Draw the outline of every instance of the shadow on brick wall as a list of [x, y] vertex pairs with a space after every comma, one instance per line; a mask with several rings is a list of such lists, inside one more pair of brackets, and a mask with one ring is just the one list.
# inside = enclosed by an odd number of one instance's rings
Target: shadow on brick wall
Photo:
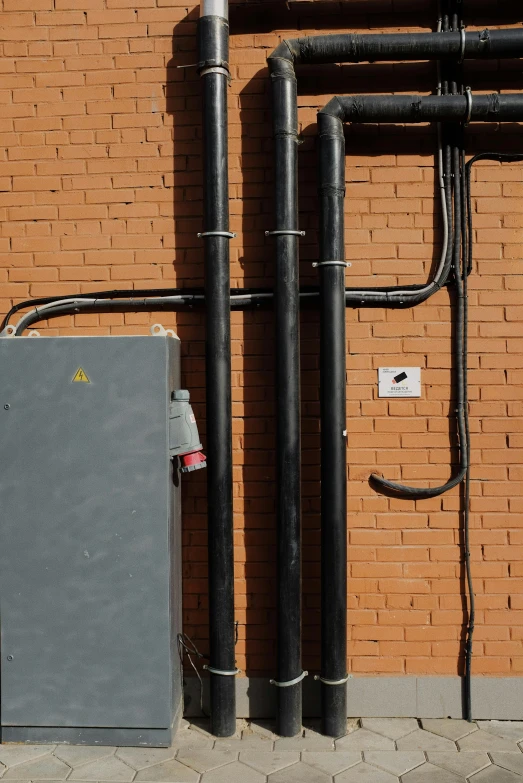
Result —
[[[437, 0], [350, 0], [335, 1], [321, 0], [317, 2], [293, 0], [286, 2], [279, 0], [261, 0], [257, 2], [233, 2], [230, 6], [231, 34], [259, 33], [270, 33], [276, 30], [293, 30], [292, 37], [298, 37], [300, 29], [342, 31], [359, 28], [399, 29], [403, 27], [432, 27], [437, 16]], [[472, 26], [514, 24], [521, 24], [521, 0], [475, 0], [474, 4], [465, 2], [464, 15], [466, 24]]]
[[[173, 174], [169, 183], [172, 188], [172, 203], [165, 203], [165, 217], [173, 217], [175, 255], [172, 286], [181, 287], [203, 287], [203, 246], [196, 233], [202, 229], [201, 132], [200, 86], [195, 67], [178, 67], [196, 63], [196, 26], [198, 12], [194, 9], [174, 27], [172, 39], [172, 56], [167, 65], [166, 76], [166, 93], [167, 111], [173, 126]], [[182, 483], [183, 599], [183, 628], [205, 656], [208, 652], [206, 470], [191, 473]], [[202, 440], [205, 445], [206, 426], [205, 415], [205, 316], [203, 308], [176, 313], [176, 330], [181, 340], [182, 360], [182, 386], [189, 389]], [[201, 669], [202, 660], [196, 664]]]

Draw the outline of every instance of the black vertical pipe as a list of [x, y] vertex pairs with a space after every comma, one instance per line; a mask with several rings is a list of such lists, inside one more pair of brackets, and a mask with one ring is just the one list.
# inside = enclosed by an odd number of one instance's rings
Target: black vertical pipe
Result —
[[[198, 31], [199, 49], [199, 68], [202, 81], [204, 214], [203, 227], [205, 276], [206, 324], [206, 397], [208, 476], [209, 620], [211, 732], [218, 737], [232, 736], [236, 728], [235, 666], [233, 524], [232, 501], [232, 428], [229, 239], [227, 90], [228, 82], [228, 23], [226, 17], [226, 3], [222, 4], [222, 16], [216, 15], [216, 3], [210, 8], [203, 2]], [[231, 674], [217, 674], [211, 670], [223, 671]]]
[[297, 194], [298, 144], [297, 100], [296, 79], [292, 65], [283, 59], [270, 60], [273, 107], [273, 124], [275, 155], [275, 232], [274, 238], [276, 263], [274, 301], [275, 312], [276, 394], [277, 523], [278, 581], [277, 658], [278, 674], [276, 683], [278, 687], [277, 732], [282, 736], [294, 736], [301, 730], [302, 708], [302, 680], [292, 685], [284, 685], [300, 678], [302, 674], [301, 651], [301, 488], [299, 317], [298, 216]]
[[319, 150], [320, 252], [319, 258], [320, 288], [320, 399], [321, 433], [321, 671], [322, 733], [334, 737], [343, 736], [347, 731], [347, 530], [346, 399], [345, 291], [344, 234], [345, 146], [342, 120], [323, 114], [318, 114]]

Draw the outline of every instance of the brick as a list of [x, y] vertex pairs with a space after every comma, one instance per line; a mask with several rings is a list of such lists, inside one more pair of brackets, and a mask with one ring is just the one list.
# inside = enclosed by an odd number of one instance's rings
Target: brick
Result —
[[131, 24], [114, 24], [100, 25], [98, 29], [98, 34], [101, 39], [108, 38], [120, 38], [147, 37], [148, 29], [147, 25], [141, 24], [133, 23]]
[[24, 176], [13, 176], [13, 190], [18, 191], [44, 191], [61, 190], [61, 181], [59, 177], [46, 177], [42, 176], [38, 177]]
[[15, 0], [4, 0], [3, 7], [4, 11], [21, 11], [25, 10], [29, 11], [46, 10], [53, 10], [53, 0], [20, 0], [20, 3]]
[[124, 24], [136, 22], [136, 13], [132, 10], [95, 10], [87, 10], [87, 22], [89, 25], [110, 24]]
[[109, 146], [109, 155], [111, 158], [116, 157], [146, 157], [158, 155], [158, 150], [156, 145], [145, 143], [143, 144], [114, 144]]

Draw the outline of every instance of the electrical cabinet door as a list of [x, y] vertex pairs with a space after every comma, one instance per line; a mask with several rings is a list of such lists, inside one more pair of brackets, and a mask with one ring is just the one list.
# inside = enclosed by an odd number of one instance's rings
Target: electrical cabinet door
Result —
[[172, 725], [173, 702], [181, 698], [176, 642], [181, 602], [179, 563], [179, 501], [168, 450], [168, 409], [171, 391], [179, 387], [179, 342], [171, 337], [0, 338], [0, 544], [1, 726], [168, 728]]

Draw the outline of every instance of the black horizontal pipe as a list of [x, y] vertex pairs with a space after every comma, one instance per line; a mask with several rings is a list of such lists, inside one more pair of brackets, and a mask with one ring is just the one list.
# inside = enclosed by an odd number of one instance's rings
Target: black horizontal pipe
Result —
[[270, 58], [287, 60], [296, 64], [318, 64], [323, 63], [393, 61], [447, 59], [482, 59], [515, 58], [523, 56], [523, 29], [487, 30], [462, 33], [458, 32], [427, 33], [355, 34], [336, 34], [290, 39], [282, 42], [272, 54]]
[[333, 97], [321, 112], [345, 122], [358, 123], [384, 123], [405, 122], [409, 123], [432, 122], [516, 122], [523, 121], [523, 93], [507, 94], [496, 93], [487, 95], [473, 94], [468, 99], [466, 95], [389, 95], [345, 96]]
[[[38, 303], [43, 304], [42, 300], [28, 300], [18, 305], [18, 310], [35, 306], [35, 310], [23, 316], [16, 329], [16, 334], [19, 335], [36, 323], [63, 315], [73, 315], [82, 312], [150, 312], [161, 311], [206, 310], [206, 304], [204, 293], [194, 293], [189, 289], [181, 289], [177, 295], [150, 296], [138, 295], [134, 298], [112, 297], [114, 292], [101, 292], [97, 294], [62, 297], [46, 298], [45, 304], [56, 303], [48, 309], [38, 309]], [[412, 301], [405, 298], [406, 294], [420, 298], [420, 302], [429, 296], [424, 292], [428, 286], [413, 285], [404, 287], [405, 293], [399, 301], [393, 298], [396, 288], [370, 289], [363, 301], [360, 289], [345, 288], [345, 306], [377, 306], [386, 301], [388, 306], [411, 306]], [[274, 291], [266, 289], [257, 291], [247, 289], [231, 289], [230, 304], [231, 310], [241, 310], [256, 309], [274, 305]], [[314, 287], [304, 287], [299, 291], [300, 307], [318, 306], [320, 295], [319, 289]], [[2, 322], [0, 333], [9, 325], [11, 315], [7, 315]], [[389, 298], [373, 301], [372, 297], [376, 291]]]

